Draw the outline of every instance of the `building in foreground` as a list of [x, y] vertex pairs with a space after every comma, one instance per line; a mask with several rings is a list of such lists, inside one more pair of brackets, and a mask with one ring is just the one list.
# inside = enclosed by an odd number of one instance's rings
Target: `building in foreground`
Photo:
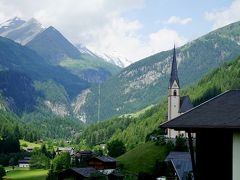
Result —
[[[184, 131], [188, 133], [192, 164], [195, 180], [211, 180], [215, 179], [238, 180], [240, 179], [240, 90], [231, 90], [217, 96], [201, 104], [181, 115], [173, 119], [162, 124], [160, 128], [169, 129], [173, 129], [179, 131]], [[191, 133], [196, 133], [196, 142], [195, 153], [193, 147]]]

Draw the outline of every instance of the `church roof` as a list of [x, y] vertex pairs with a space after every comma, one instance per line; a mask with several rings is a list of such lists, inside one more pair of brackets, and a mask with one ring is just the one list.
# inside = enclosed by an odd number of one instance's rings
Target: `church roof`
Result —
[[172, 86], [175, 80], [179, 86], [179, 84], [178, 73], [177, 68], [176, 53], [175, 46], [174, 44], [173, 54], [173, 58], [171, 70], [169, 85], [169, 87], [173, 87]]
[[220, 129], [240, 129], [240, 90], [230, 90], [215, 97], [195, 107], [183, 114], [167, 122], [163, 123], [160, 127], [165, 128], [169, 128], [178, 130], [182, 130], [207, 129], [211, 128]]
[[192, 166], [190, 153], [188, 152], [170, 152], [166, 158], [165, 161], [170, 161], [172, 164], [174, 168], [179, 179], [187, 179], [187, 175], [192, 171]]
[[192, 104], [190, 99], [189, 96], [183, 96], [182, 98], [181, 96], [180, 104], [180, 108], [179, 113], [183, 113], [193, 108], [193, 104]]

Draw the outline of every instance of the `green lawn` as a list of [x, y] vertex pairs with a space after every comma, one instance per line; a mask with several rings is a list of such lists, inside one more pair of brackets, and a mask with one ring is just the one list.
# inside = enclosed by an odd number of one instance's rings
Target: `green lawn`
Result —
[[9, 170], [11, 171], [7, 172], [7, 174], [8, 175], [4, 176], [4, 179], [8, 180], [12, 179], [10, 180], [45, 180], [48, 172], [48, 170], [37, 169], [35, 170], [30, 170], [27, 168], [17, 168], [14, 170]]
[[167, 148], [164, 146], [158, 146], [156, 145], [152, 142], [146, 142], [148, 143], [141, 144], [116, 159], [122, 164], [123, 164], [125, 170], [126, 170], [133, 173], [146, 172], [151, 172], [153, 169], [155, 165], [156, 160], [160, 160], [160, 161], [164, 160], [167, 154]]
[[26, 144], [28, 148], [36, 148], [34, 147], [40, 148], [41, 146], [41, 144], [32, 143], [24, 140], [20, 140], [20, 145], [23, 146], [21, 145]]

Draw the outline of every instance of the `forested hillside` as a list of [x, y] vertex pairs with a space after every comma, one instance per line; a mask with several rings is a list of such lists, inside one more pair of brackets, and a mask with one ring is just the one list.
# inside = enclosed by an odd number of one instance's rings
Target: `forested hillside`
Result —
[[[152, 104], [156, 103], [163, 99], [166, 96], [171, 63], [172, 59], [172, 50], [153, 55], [137, 62], [122, 70], [118, 75], [114, 76], [100, 86], [102, 87], [97, 86], [90, 89], [91, 93], [89, 93], [86, 99], [86, 102], [80, 110], [85, 113], [87, 121], [94, 122], [98, 119], [98, 112], [101, 120], [126, 113], [134, 112]], [[240, 22], [237, 22], [220, 29], [218, 29], [181, 47], [177, 48], [176, 53], [177, 53], [178, 69], [180, 80], [180, 87], [186, 87], [201, 79], [202, 76], [211, 70], [219, 66], [225, 62], [235, 58], [239, 55], [240, 49], [239, 43], [240, 29]]]
[[[17, 116], [7, 110], [0, 109], [0, 117], [1, 121], [0, 126], [0, 140], [6, 138], [14, 139], [19, 140], [17, 139], [22, 138], [29, 141], [34, 141], [39, 139], [39, 133], [31, 128], [27, 126], [19, 120]], [[36, 127], [35, 129], [37, 129]]]
[[15, 122], [19, 121], [19, 124], [23, 124], [26, 131], [30, 132], [34, 131], [38, 138], [71, 138], [83, 128], [83, 124], [73, 116], [71, 105], [71, 100], [77, 96], [83, 89], [89, 88], [89, 83], [79, 77], [72, 74], [62, 67], [54, 66], [48, 63], [41, 57], [35, 53], [35, 52], [8, 39], [0, 37], [0, 75], [1, 105], [1, 109], [5, 110], [12, 111], [12, 114], [16, 113]]
[[[84, 131], [83, 136], [90, 145], [94, 145], [102, 143], [105, 143], [110, 140], [118, 139], [124, 142], [128, 149], [131, 149], [137, 145], [137, 144], [145, 142], [146, 138], [151, 134], [159, 134], [158, 126], [167, 119], [167, 101], [165, 100], [160, 103], [156, 105], [137, 117], [125, 117], [125, 116], [98, 123], [90, 126]], [[209, 73], [205, 76], [196, 84], [190, 87], [186, 88], [181, 91], [181, 96], [185, 95], [189, 95], [192, 101], [195, 106], [221, 93], [231, 89], [240, 89], [240, 57], [233, 62], [227, 63]]]

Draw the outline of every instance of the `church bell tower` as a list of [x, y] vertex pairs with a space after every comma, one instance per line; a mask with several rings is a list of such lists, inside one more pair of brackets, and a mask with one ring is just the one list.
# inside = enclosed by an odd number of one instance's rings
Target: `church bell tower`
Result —
[[[171, 71], [169, 83], [168, 91], [168, 121], [180, 115], [179, 111], [180, 109], [180, 87], [179, 82], [177, 68], [176, 55], [175, 44], [174, 46], [173, 53], [173, 57]], [[169, 130], [168, 130], [168, 137], [176, 138], [174, 137], [179, 134], [177, 131]]]

